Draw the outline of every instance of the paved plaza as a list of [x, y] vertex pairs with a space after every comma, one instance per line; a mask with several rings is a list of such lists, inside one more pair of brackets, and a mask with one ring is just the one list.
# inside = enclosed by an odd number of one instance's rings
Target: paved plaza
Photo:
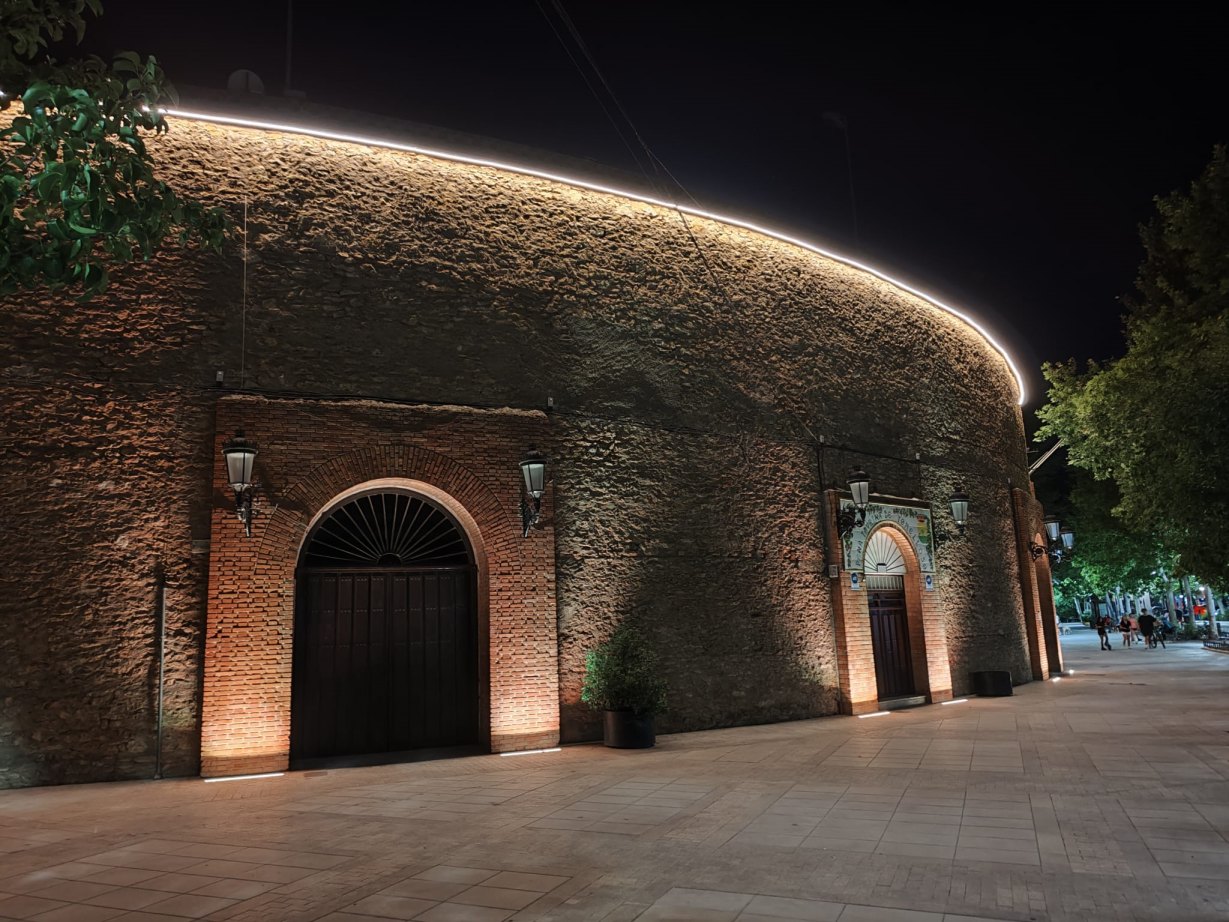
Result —
[[1030, 683], [1010, 698], [973, 700], [862, 719], [843, 717], [664, 737], [655, 751], [625, 752], [588, 744], [550, 753], [286, 774], [280, 778], [214, 783], [185, 779], [0, 792], [0, 919], [77, 920], [381, 920], [700, 920], [856, 922], [968, 922], [972, 920], [1229, 919], [1229, 657], [1191, 643], [1101, 652], [1087, 631], [1062, 637], [1072, 674], [1058, 682]]

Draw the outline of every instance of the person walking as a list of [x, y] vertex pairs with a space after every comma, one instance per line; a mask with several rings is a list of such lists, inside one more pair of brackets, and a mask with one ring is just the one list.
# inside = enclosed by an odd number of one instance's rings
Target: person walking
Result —
[[1108, 650], [1112, 649], [1108, 638], [1108, 634], [1111, 624], [1110, 618], [1107, 613], [1096, 617], [1095, 622], [1095, 626], [1099, 637], [1101, 650]]
[[1146, 648], [1153, 649], [1155, 648], [1159, 631], [1156, 617], [1149, 612], [1145, 612], [1140, 615], [1138, 620], [1140, 633], [1143, 637]]
[[1121, 617], [1118, 625], [1118, 629], [1122, 636], [1122, 645], [1124, 648], [1131, 645], [1131, 625], [1130, 618], [1124, 613]]

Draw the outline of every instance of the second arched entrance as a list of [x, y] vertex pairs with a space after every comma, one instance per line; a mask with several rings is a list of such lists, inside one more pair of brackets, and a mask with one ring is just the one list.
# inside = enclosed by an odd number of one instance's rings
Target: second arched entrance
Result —
[[378, 760], [480, 744], [481, 686], [476, 572], [473, 552], [461, 528], [448, 512], [419, 494], [397, 489], [352, 495], [315, 524], [302, 548], [297, 575], [292, 685], [291, 762], [294, 767], [343, 758]]
[[906, 562], [899, 546], [886, 529], [882, 528], [873, 533], [867, 542], [864, 557], [864, 569], [878, 697], [881, 702], [913, 697], [919, 694], [905, 580], [907, 572]]

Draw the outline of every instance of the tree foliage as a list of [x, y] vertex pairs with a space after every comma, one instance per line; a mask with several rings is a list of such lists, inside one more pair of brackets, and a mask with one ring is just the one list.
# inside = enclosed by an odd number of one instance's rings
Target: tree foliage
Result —
[[67, 289], [88, 297], [107, 288], [110, 268], [136, 258], [148, 259], [169, 239], [219, 248], [229, 225], [223, 211], [183, 198], [157, 177], [143, 136], [168, 130], [160, 109], [175, 94], [155, 59], [124, 51], [110, 64], [96, 57], [59, 63], [47, 54], [49, 45], [85, 32], [85, 15], [101, 13], [100, 0], [0, 0], [0, 110], [20, 103], [20, 113], [0, 125], [0, 296], [35, 288]]
[[1113, 481], [1096, 479], [1084, 474], [1073, 478], [1069, 523], [1078, 535], [1078, 551], [1063, 566], [1065, 576], [1086, 595], [1120, 591], [1132, 594], [1160, 589], [1162, 583], [1159, 573], [1173, 570], [1173, 561], [1155, 535], [1131, 529], [1112, 511], [1120, 505], [1119, 491]]
[[1177, 192], [1156, 200], [1157, 215], [1141, 231], [1145, 253], [1125, 322], [1128, 348], [1124, 357], [1102, 364], [1091, 361], [1083, 372], [1074, 361], [1044, 366], [1049, 385], [1048, 402], [1038, 413], [1043, 424], [1036, 438], [1061, 437], [1067, 445], [1070, 463], [1086, 470], [1099, 480], [1113, 480], [1119, 495], [1113, 511], [1128, 532], [1153, 536], [1177, 557], [1179, 570], [1223, 586], [1229, 585], [1229, 349], [1229, 157], [1218, 147], [1209, 166], [1186, 194]]

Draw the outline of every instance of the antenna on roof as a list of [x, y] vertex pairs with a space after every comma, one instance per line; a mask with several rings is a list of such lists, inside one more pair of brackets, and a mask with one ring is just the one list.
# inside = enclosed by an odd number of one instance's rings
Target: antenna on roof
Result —
[[302, 91], [292, 89], [292, 56], [293, 34], [293, 0], [287, 0], [285, 69], [283, 95], [289, 97], [303, 97], [307, 95]]

